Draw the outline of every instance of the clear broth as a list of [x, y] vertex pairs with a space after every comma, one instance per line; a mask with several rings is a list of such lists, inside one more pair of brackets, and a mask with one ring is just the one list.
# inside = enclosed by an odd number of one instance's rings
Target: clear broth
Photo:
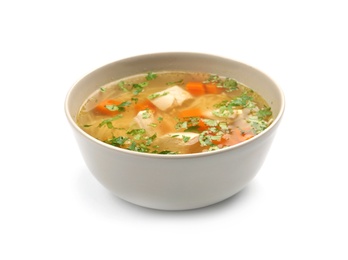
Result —
[[[272, 112], [266, 101], [257, 93], [241, 83], [229, 78], [205, 73], [173, 72], [152, 72], [118, 80], [101, 87], [88, 98], [81, 108], [77, 118], [77, 123], [85, 132], [99, 140], [118, 147], [139, 152], [166, 154], [182, 154], [206, 152], [225, 148], [252, 138], [267, 128], [272, 122]], [[198, 83], [198, 87], [188, 88], [193, 82]], [[156, 106], [160, 104], [166, 108]]]

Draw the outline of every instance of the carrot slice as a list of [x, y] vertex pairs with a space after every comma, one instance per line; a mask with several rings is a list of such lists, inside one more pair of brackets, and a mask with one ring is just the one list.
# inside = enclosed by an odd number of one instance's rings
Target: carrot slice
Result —
[[205, 94], [206, 93], [204, 85], [202, 82], [188, 82], [186, 85], [186, 90], [191, 93], [191, 94], [196, 96]]
[[226, 134], [222, 136], [221, 140], [217, 141], [214, 141], [215, 144], [221, 144], [225, 146], [231, 146], [247, 140], [253, 137], [254, 135], [250, 133], [245, 133], [240, 130], [240, 129], [237, 128], [233, 130], [232, 134]]
[[206, 124], [205, 124], [203, 120], [201, 118], [198, 123], [198, 130], [200, 131], [204, 131], [208, 129], [210, 127]]
[[154, 104], [148, 100], [147, 99], [141, 102], [136, 103], [135, 105], [135, 109], [137, 113], [140, 111], [142, 111], [148, 109], [154, 111], [156, 110], [156, 108]]
[[184, 120], [191, 117], [198, 117], [200, 118], [197, 124], [198, 128], [199, 131], [203, 131], [208, 129], [210, 127], [203, 122], [204, 116], [202, 112], [199, 108], [192, 108], [190, 109], [184, 110], [179, 112], [178, 115], [179, 118], [183, 118]]
[[180, 111], [178, 115], [180, 118], [195, 117], [202, 117], [202, 111], [200, 109], [196, 108], [191, 108], [193, 109], [189, 109], [181, 111]]
[[111, 105], [119, 105], [122, 103], [116, 100], [108, 99], [103, 101], [96, 106], [95, 109], [98, 113], [111, 116], [115, 115], [119, 112], [117, 111], [113, 111], [109, 110], [106, 106]]
[[212, 83], [207, 83], [209, 84], [205, 84], [205, 89], [207, 93], [212, 94], [218, 94], [222, 92], [224, 90], [221, 88], [217, 87], [217, 85]]

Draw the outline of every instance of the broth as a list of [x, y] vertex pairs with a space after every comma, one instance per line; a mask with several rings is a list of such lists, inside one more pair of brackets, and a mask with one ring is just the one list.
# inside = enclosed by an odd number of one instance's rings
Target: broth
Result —
[[273, 119], [270, 107], [259, 94], [236, 80], [212, 74], [203, 73], [175, 72], [150, 72], [148, 73], [122, 79], [103, 86], [90, 96], [80, 109], [77, 118], [77, 123], [84, 131], [97, 139], [114, 146], [130, 150], [147, 153], [168, 154], [182, 154], [206, 152], [226, 148], [252, 138], [263, 131], [271, 124]]

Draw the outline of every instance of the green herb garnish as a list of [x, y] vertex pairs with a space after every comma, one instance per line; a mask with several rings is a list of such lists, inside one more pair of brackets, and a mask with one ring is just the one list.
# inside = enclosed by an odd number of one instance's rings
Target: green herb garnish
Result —
[[232, 106], [241, 107], [249, 107], [250, 101], [254, 100], [252, 99], [254, 98], [250, 96], [245, 93], [243, 93], [243, 94], [238, 97], [237, 97], [230, 101], [232, 105]]
[[255, 133], [258, 134], [260, 133], [267, 128], [269, 124], [268, 122], [264, 120], [259, 118], [258, 116], [254, 115], [248, 117], [247, 122], [250, 123], [251, 126]]
[[261, 109], [257, 112], [257, 115], [259, 119], [263, 119], [272, 115], [272, 112], [270, 107], [265, 107]]
[[230, 92], [234, 90], [238, 89], [238, 84], [236, 80], [230, 78], [226, 78], [222, 84], [221, 87], [225, 89], [228, 92]]
[[148, 99], [152, 100], [156, 98], [164, 96], [169, 94], [169, 92], [164, 92], [162, 93], [154, 93], [148, 96]]
[[106, 141], [107, 143], [112, 145], [115, 146], [120, 147], [124, 145], [127, 140], [128, 142], [129, 138], [121, 136], [117, 137], [113, 137], [109, 139]]
[[105, 105], [105, 109], [106, 108], [111, 111], [117, 111], [121, 112], [125, 111], [125, 107], [130, 106], [131, 104], [131, 102], [130, 101], [126, 101], [124, 102], [119, 105], [113, 105], [115, 104], [109, 105]]
[[234, 112], [233, 109], [233, 104], [230, 102], [226, 100], [214, 106], [218, 108], [218, 110], [213, 111], [213, 114], [218, 117], [228, 117], [232, 116]]
[[145, 80], [151, 81], [149, 80], [153, 80], [157, 78], [157, 74], [153, 73], [154, 72], [149, 72], [145, 78], [147, 79]]
[[209, 75], [208, 79], [203, 82], [204, 83], [213, 83], [217, 84], [217, 87], [222, 88], [223, 88], [228, 92], [238, 89], [238, 82], [235, 80], [231, 78], [225, 78], [224, 80], [219, 77], [219, 76], [215, 74], [210, 74], [212, 75]]
[[183, 84], [183, 79], [180, 80], [172, 82], [167, 82], [166, 85], [171, 86], [175, 85], [179, 85]]
[[214, 74], [210, 74], [207, 80], [203, 81], [203, 83], [220, 83], [221, 85], [221, 81], [222, 81], [218, 75]]
[[155, 134], [149, 137], [147, 137], [145, 138], [146, 142], [145, 145], [147, 146], [151, 145], [156, 138], [157, 138], [157, 134]]
[[134, 129], [127, 132], [127, 134], [133, 136], [134, 139], [139, 140], [141, 139], [146, 132], [144, 128], [143, 130], [142, 128], [140, 129]]
[[188, 127], [188, 122], [186, 121], [182, 121], [184, 122], [179, 122], [175, 125], [175, 129], [178, 129], [176, 130], [181, 129], [187, 129]]
[[184, 143], [187, 143], [191, 138], [192, 137], [182, 135], [182, 140], [183, 138]]
[[167, 150], [163, 150], [163, 151], [157, 153], [160, 154], [179, 154], [176, 152], [171, 151]]
[[213, 127], [218, 126], [219, 122], [218, 120], [208, 119], [202, 119], [203, 122], [208, 126]]
[[120, 114], [114, 117], [103, 120], [98, 126], [101, 127], [105, 125], [108, 125], [106, 126], [110, 129], [114, 128], [112, 124], [112, 121], [116, 120], [122, 117], [124, 115]]
[[148, 82], [143, 82], [141, 83], [136, 83], [132, 85], [133, 90], [133, 94], [136, 95], [137, 95], [142, 92], [143, 92], [144, 88], [144, 87], [148, 86]]
[[186, 130], [185, 128], [184, 132], [190, 132], [199, 133], [200, 131], [199, 130], [199, 126], [197, 125], [193, 125], [195, 126], [189, 126]]
[[142, 111], [142, 119], [147, 119], [151, 117], [152, 115], [149, 110], [150, 109], [146, 109], [143, 113]]
[[126, 83], [123, 81], [121, 81], [117, 84], [118, 86], [122, 91], [126, 92], [130, 91], [126, 88]]

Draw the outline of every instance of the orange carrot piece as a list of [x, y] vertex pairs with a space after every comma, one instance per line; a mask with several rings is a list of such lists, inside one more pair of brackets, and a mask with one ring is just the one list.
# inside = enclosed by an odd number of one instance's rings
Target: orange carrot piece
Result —
[[204, 85], [202, 82], [188, 82], [186, 85], [186, 90], [191, 93], [191, 94], [196, 96], [205, 94], [206, 93]]
[[236, 128], [237, 129], [234, 129], [232, 134], [226, 134], [222, 136], [221, 140], [217, 141], [214, 141], [215, 144], [221, 144], [225, 146], [231, 146], [247, 140], [253, 137], [254, 135], [250, 133], [243, 133], [240, 129]]
[[226, 134], [222, 136], [220, 140], [213, 140], [213, 143], [217, 145], [230, 146], [234, 145], [240, 142], [237, 137], [231, 134]]
[[202, 111], [200, 109], [196, 108], [191, 108], [193, 109], [189, 109], [181, 111], [180, 111], [178, 116], [181, 118], [194, 117], [201, 117], [202, 115]]
[[218, 85], [212, 83], [208, 83], [204, 85], [206, 86], [205, 87], [206, 93], [213, 94], [217, 94], [221, 93], [223, 89], [216, 86]]
[[137, 113], [140, 111], [142, 111], [148, 109], [154, 111], [156, 110], [155, 104], [154, 106], [153, 103], [146, 99], [147, 100], [145, 100], [141, 102], [136, 103], [135, 105], [135, 109]]
[[201, 131], [207, 130], [209, 127], [209, 126], [205, 124], [203, 120], [202, 120], [204, 116], [203, 115], [202, 111], [198, 108], [193, 108], [185, 110], [179, 112], [178, 115], [179, 118], [186, 118], [195, 117], [199, 117], [200, 119], [198, 122], [197, 127], [198, 125], [198, 130]]
[[119, 112], [117, 111], [111, 111], [105, 106], [112, 105], [119, 105], [122, 103], [118, 101], [110, 99], [111, 100], [105, 100], [98, 104], [95, 108], [95, 109], [98, 113], [110, 116], [116, 115]]
[[198, 123], [198, 130], [200, 131], [204, 131], [208, 129], [209, 128], [208, 124], [207, 126], [201, 118]]

